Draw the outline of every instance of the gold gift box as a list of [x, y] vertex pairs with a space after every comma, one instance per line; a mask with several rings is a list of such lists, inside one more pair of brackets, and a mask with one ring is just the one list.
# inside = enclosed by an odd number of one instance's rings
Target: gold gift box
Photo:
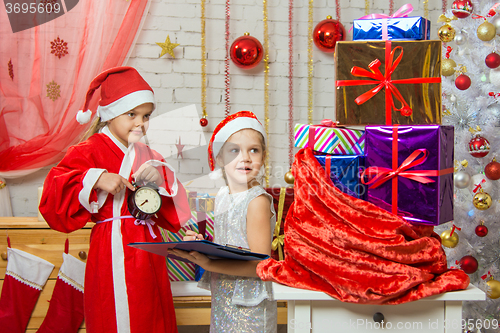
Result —
[[188, 201], [190, 208], [191, 211], [208, 212], [213, 212], [215, 207], [215, 197], [211, 195], [210, 197], [202, 196], [197, 195], [196, 192], [189, 192], [188, 195]]
[[[336, 75], [336, 120], [343, 124], [349, 125], [388, 124], [441, 124], [442, 120], [441, 111], [441, 41], [429, 41], [380, 41], [345, 41], [337, 43], [335, 53]], [[391, 96], [397, 109], [401, 109], [403, 105], [397, 98], [397, 92], [386, 95], [387, 82], [392, 83], [393, 89], [399, 91], [400, 95], [411, 109], [411, 115], [406, 116], [392, 107]], [[371, 90], [375, 90], [378, 85], [378, 91], [371, 92], [373, 96], [358, 106], [355, 100]], [[386, 56], [390, 51], [394, 52], [392, 62], [388, 59], [389, 72], [386, 72]], [[356, 66], [358, 72], [363, 76], [354, 76], [350, 70]], [[432, 83], [411, 83], [415, 81], [439, 81]], [[396, 60], [402, 54], [399, 64]], [[379, 62], [377, 71], [377, 58]], [[389, 105], [390, 111], [386, 110]], [[386, 45], [390, 47], [387, 51]]]

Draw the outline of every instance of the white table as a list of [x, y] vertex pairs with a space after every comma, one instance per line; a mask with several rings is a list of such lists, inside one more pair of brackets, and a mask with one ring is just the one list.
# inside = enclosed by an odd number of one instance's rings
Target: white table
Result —
[[[462, 333], [462, 328], [462, 301], [477, 301], [486, 300], [486, 294], [471, 284], [466, 290], [446, 293], [399, 305], [370, 305], [346, 303], [337, 300], [324, 293], [288, 287], [280, 284], [273, 283], [273, 290], [275, 299], [281, 301], [287, 301], [288, 312], [287, 317], [287, 328], [289, 333], [374, 332], [386, 331], [406, 333], [419, 332], [433, 333], [437, 332], [450, 333]], [[209, 296], [210, 292], [196, 287], [197, 282], [191, 281], [187, 282], [171, 282], [173, 296]], [[377, 312], [382, 313], [384, 317], [383, 325], [374, 321], [373, 316]]]
[[[286, 300], [288, 307], [288, 333], [295, 333], [352, 332], [380, 332], [383, 328], [385, 331], [406, 333], [415, 332], [434, 332], [457, 333], [464, 332], [461, 328], [462, 324], [462, 305], [462, 301], [475, 301], [486, 300], [486, 294], [471, 284], [466, 290], [450, 292], [399, 305], [372, 305], [345, 303], [337, 300], [324, 293], [305, 290], [274, 284], [274, 297], [278, 300]], [[378, 312], [384, 315], [384, 324], [374, 322], [373, 315]]]

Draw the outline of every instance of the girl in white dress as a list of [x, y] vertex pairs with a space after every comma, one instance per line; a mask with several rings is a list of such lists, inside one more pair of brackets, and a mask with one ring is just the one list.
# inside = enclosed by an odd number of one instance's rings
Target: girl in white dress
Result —
[[[266, 151], [265, 130], [252, 112], [240, 111], [224, 119], [215, 129], [208, 148], [210, 170], [220, 169], [227, 185], [219, 190], [215, 200], [214, 242], [242, 247], [258, 253], [271, 254], [272, 233], [275, 226], [276, 218], [271, 196], [263, 189], [257, 178], [263, 170]], [[200, 253], [171, 250], [173, 254], [186, 258], [202, 267], [206, 271], [199, 283], [200, 287], [211, 290], [211, 319], [210, 332], [216, 333], [231, 332], [245, 333], [277, 332], [277, 304], [273, 297], [271, 283], [262, 281], [256, 274], [257, 261], [213, 260]], [[188, 231], [184, 240], [202, 239], [203, 235]]]

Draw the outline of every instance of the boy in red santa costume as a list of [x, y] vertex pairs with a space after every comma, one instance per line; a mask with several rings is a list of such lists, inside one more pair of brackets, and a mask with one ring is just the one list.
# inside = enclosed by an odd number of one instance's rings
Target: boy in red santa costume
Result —
[[[95, 222], [91, 235], [89, 253], [86, 266], [84, 300], [86, 328], [88, 333], [101, 333], [177, 332], [172, 296], [164, 258], [126, 245], [135, 242], [161, 242], [161, 236], [157, 226], [176, 232], [191, 216], [185, 190], [175, 176], [175, 171], [163, 160], [162, 156], [138, 141], [145, 133], [155, 102], [152, 89], [133, 67], [116, 67], [99, 74], [90, 84], [83, 111], [87, 109], [95, 90], [100, 87], [101, 98], [97, 112], [99, 117], [94, 128], [95, 133], [86, 140], [70, 148], [60, 163], [50, 171], [45, 181], [39, 210], [52, 229], [67, 233], [80, 229], [90, 221]], [[132, 180], [140, 184], [154, 182], [159, 187], [162, 203], [160, 210], [148, 220], [138, 220], [130, 215], [126, 198], [135, 190]]]

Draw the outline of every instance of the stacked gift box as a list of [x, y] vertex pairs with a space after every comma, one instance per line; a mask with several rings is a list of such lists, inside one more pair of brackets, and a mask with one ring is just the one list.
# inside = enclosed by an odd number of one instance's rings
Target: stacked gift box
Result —
[[[382, 18], [372, 15], [354, 22], [354, 41], [337, 42], [335, 52], [336, 76], [336, 123], [326, 121], [317, 125], [297, 124], [295, 128], [295, 147], [312, 148], [320, 165], [324, 168], [335, 186], [350, 195], [365, 200], [402, 217], [414, 224], [438, 225], [453, 220], [453, 173], [454, 135], [453, 126], [441, 126], [441, 41], [428, 40], [429, 22], [422, 18], [404, 17], [390, 17]], [[360, 131], [356, 138], [351, 137], [355, 130]], [[344, 146], [335, 150], [341, 141]]]
[[[191, 219], [176, 233], [161, 229], [162, 237], [165, 242], [173, 242], [182, 241], [184, 236], [186, 236], [186, 231], [191, 230], [205, 235], [205, 239], [212, 241], [214, 234], [214, 205], [215, 199], [213, 195], [206, 194], [202, 194], [192, 191], [188, 192], [188, 200], [191, 211]], [[167, 258], [167, 262], [168, 274], [170, 281], [198, 281], [203, 273], [203, 269], [195, 264], [174, 259]]]

